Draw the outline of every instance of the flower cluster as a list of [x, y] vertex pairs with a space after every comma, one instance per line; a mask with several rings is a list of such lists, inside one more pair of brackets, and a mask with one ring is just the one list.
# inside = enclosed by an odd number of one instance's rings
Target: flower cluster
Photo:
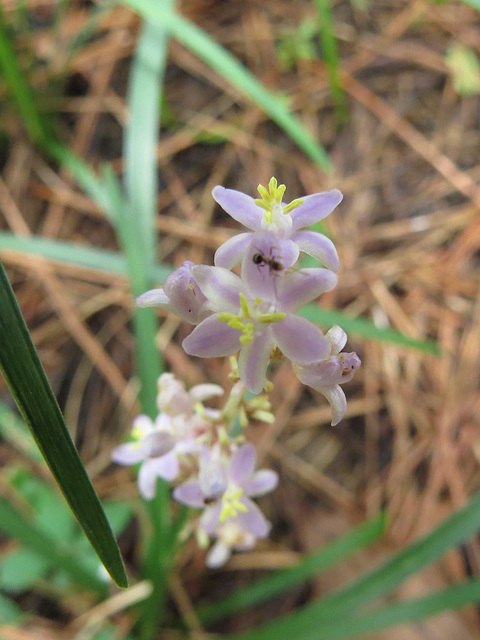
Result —
[[245, 400], [235, 384], [222, 410], [215, 410], [204, 406], [203, 401], [223, 394], [223, 388], [213, 384], [196, 385], [187, 391], [182, 383], [168, 372], [159, 377], [157, 402], [159, 413], [155, 421], [142, 414], [135, 420], [130, 441], [117, 447], [112, 453], [113, 461], [125, 465], [140, 464], [138, 475], [138, 487], [143, 499], [150, 500], [154, 497], [158, 478], [176, 484], [173, 495], [180, 503], [202, 510], [201, 516], [195, 520], [192, 526], [202, 546], [207, 546], [210, 539], [217, 540], [207, 555], [207, 565], [211, 567], [221, 566], [229, 557], [232, 550], [244, 550], [253, 548], [257, 540], [266, 537], [271, 526], [251, 498], [266, 494], [276, 487], [279, 478], [275, 472], [267, 469], [256, 471], [256, 451], [253, 444], [244, 442], [243, 435], [231, 435], [235, 415], [269, 421], [273, 419], [268, 402], [264, 397]]
[[[229, 356], [232, 366], [231, 380], [235, 382], [222, 409], [215, 410], [204, 406], [203, 401], [223, 393], [220, 387], [210, 384], [194, 386], [189, 391], [171, 374], [163, 374], [158, 381], [158, 416], [154, 421], [142, 414], [134, 423], [132, 441], [115, 448], [112, 458], [120, 464], [139, 464], [138, 483], [140, 493], [147, 500], [154, 497], [158, 477], [174, 484], [173, 496], [178, 502], [201, 511], [190, 527], [203, 547], [215, 540], [207, 556], [207, 566], [221, 566], [234, 550], [252, 549], [257, 540], [268, 536], [270, 525], [252, 499], [272, 491], [279, 480], [274, 470], [256, 470], [256, 452], [253, 444], [245, 442], [243, 430], [251, 418], [266, 422], [274, 421], [266, 395], [246, 398], [246, 389], [256, 395], [272, 387], [266, 376], [269, 363], [284, 357], [289, 359], [299, 380], [324, 395], [331, 405], [333, 426], [341, 420], [346, 410], [346, 397], [340, 385], [350, 380], [361, 363], [356, 353], [342, 353], [348, 337], [340, 327], [334, 326], [324, 335], [317, 326], [298, 314], [302, 307], [336, 286], [339, 261], [334, 244], [326, 236], [306, 228], [326, 217], [343, 200], [339, 190], [323, 192], [297, 199], [287, 204], [283, 200], [285, 187], [272, 178], [267, 189], [259, 185], [260, 198], [254, 199], [242, 193], [216, 186], [212, 195], [228, 214], [250, 230], [226, 241], [215, 253], [215, 266], [199, 265], [186, 261], [166, 278], [163, 288], [148, 291], [137, 299], [137, 305], [166, 307], [194, 327], [181, 345], [187, 354], [203, 358]], [[302, 251], [319, 260], [322, 267], [294, 269]]]
[[[346, 343], [346, 334], [337, 326], [324, 335], [316, 325], [297, 314], [300, 309], [337, 285], [338, 255], [333, 242], [322, 234], [305, 228], [327, 217], [342, 200], [342, 194], [337, 190], [322, 192], [297, 199], [287, 204], [283, 202], [285, 187], [272, 178], [268, 188], [258, 186], [260, 198], [254, 199], [240, 192], [218, 186], [213, 189], [213, 196], [226, 212], [251, 231], [234, 236], [215, 251], [215, 266], [197, 265], [187, 262], [167, 277], [163, 288], [148, 291], [137, 299], [137, 306], [165, 306], [196, 327], [181, 345], [187, 354], [204, 358], [228, 356], [238, 352], [238, 367], [240, 379], [251, 392], [260, 393], [267, 385], [266, 372], [270, 361], [284, 356], [290, 360], [300, 381], [323, 394], [331, 405], [334, 425], [342, 419], [346, 409], [346, 399], [340, 384], [349, 380], [361, 364], [357, 354], [340, 353]], [[302, 251], [321, 261], [322, 267], [293, 269]], [[240, 276], [230, 271], [240, 263]]]

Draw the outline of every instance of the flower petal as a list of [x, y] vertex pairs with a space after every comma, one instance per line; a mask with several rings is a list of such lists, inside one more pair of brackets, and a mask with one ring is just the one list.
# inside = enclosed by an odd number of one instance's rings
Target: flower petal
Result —
[[304, 384], [313, 388], [324, 387], [340, 384], [342, 373], [342, 366], [338, 356], [334, 356], [327, 359], [308, 365], [302, 366], [294, 365], [294, 370], [299, 380]]
[[297, 262], [299, 255], [299, 248], [296, 243], [293, 239], [281, 238], [280, 237], [279, 242], [283, 259], [283, 265], [285, 270], [289, 269]]
[[237, 516], [239, 524], [242, 528], [254, 535], [257, 538], [265, 538], [268, 534], [271, 528], [269, 523], [257, 505], [248, 498], [245, 498], [240, 501], [247, 507], [247, 512], [239, 512]]
[[322, 234], [312, 231], [307, 230], [298, 232], [291, 237], [292, 241], [295, 242], [300, 250], [321, 261], [325, 267], [337, 272], [340, 266], [338, 254], [335, 245], [329, 238]]
[[192, 274], [194, 279], [201, 291], [206, 297], [212, 309], [218, 312], [224, 312], [237, 313], [240, 307], [240, 299], [239, 294], [245, 292], [245, 285], [239, 277], [227, 269], [220, 267], [216, 267], [204, 265], [198, 265], [192, 268]]
[[139, 491], [142, 496], [145, 500], [151, 500], [154, 498], [156, 491], [157, 476], [155, 463], [155, 459], [148, 459], [141, 465], [137, 479]]
[[347, 335], [345, 331], [338, 325], [334, 325], [327, 332], [325, 336], [329, 341], [331, 346], [330, 355], [338, 355], [342, 350], [345, 346], [347, 341]]
[[178, 476], [179, 470], [179, 464], [177, 454], [174, 450], [165, 455], [155, 458], [151, 458], [152, 466], [157, 476], [169, 482], [173, 481]]
[[135, 302], [136, 306], [143, 308], [147, 307], [158, 306], [162, 306], [171, 309], [170, 302], [168, 297], [162, 288], [150, 290], [137, 297]]
[[112, 461], [118, 464], [125, 465], [132, 465], [141, 462], [147, 458], [149, 454], [143, 442], [133, 442], [129, 443], [123, 444], [112, 450], [111, 457]]
[[235, 452], [230, 460], [228, 468], [228, 475], [231, 480], [240, 487], [244, 487], [245, 482], [251, 477], [254, 471], [256, 463], [256, 447], [251, 443], [247, 443], [243, 445]]
[[207, 567], [213, 569], [218, 568], [224, 565], [231, 556], [231, 549], [221, 541], [217, 541], [212, 547], [209, 551], [206, 557], [205, 563]]
[[214, 384], [207, 383], [203, 384], [196, 385], [189, 390], [190, 396], [197, 402], [201, 402], [212, 397], [224, 395], [224, 390], [221, 386]]
[[202, 357], [218, 357], [231, 355], [237, 351], [240, 346], [239, 339], [242, 334], [239, 330], [233, 329], [226, 324], [218, 320], [218, 314], [207, 318], [199, 324], [183, 342], [182, 347], [187, 354]]
[[254, 203], [254, 199], [244, 193], [231, 189], [227, 189], [222, 186], [216, 186], [212, 191], [212, 196], [221, 207], [234, 219], [250, 229], [255, 230], [260, 229], [261, 221], [263, 217], [263, 209]]
[[175, 441], [171, 433], [164, 431], [160, 432], [154, 432], [147, 436], [144, 442], [145, 447], [148, 452], [149, 457], [156, 458], [163, 456], [172, 450], [175, 445]]
[[332, 412], [332, 418], [331, 425], [336, 426], [341, 421], [345, 414], [347, 407], [347, 403], [345, 394], [339, 385], [332, 386], [334, 387], [315, 388], [315, 390], [324, 395], [331, 406]]
[[220, 500], [214, 504], [206, 508], [200, 519], [201, 526], [208, 535], [214, 536], [220, 523], [219, 522], [220, 515], [222, 508], [222, 504]]
[[244, 254], [248, 249], [251, 242], [252, 232], [237, 234], [222, 244], [215, 252], [214, 261], [215, 266], [230, 269], [240, 263]]
[[170, 304], [175, 313], [184, 320], [193, 324], [198, 324], [205, 316], [209, 311], [205, 309], [207, 300], [193, 279], [193, 273], [194, 263], [189, 261], [184, 261], [180, 267], [167, 276], [164, 283], [164, 290], [169, 299]]
[[191, 480], [181, 484], [174, 489], [173, 494], [174, 499], [181, 503], [194, 508], [203, 508], [204, 504], [205, 496], [200, 486], [199, 480]]
[[302, 228], [307, 227], [327, 217], [343, 199], [342, 193], [338, 190], [334, 189], [335, 190], [322, 192], [303, 197], [303, 204], [292, 210], [290, 214], [293, 222], [292, 231], [294, 232]]
[[305, 305], [317, 298], [318, 296], [335, 288], [338, 279], [336, 274], [328, 269], [318, 268], [309, 268], [295, 271], [281, 279], [277, 284], [277, 294], [281, 309], [284, 310], [294, 312], [300, 309]]
[[289, 313], [284, 320], [274, 324], [271, 328], [274, 338], [277, 342], [280, 349], [287, 358], [295, 362], [302, 364], [310, 364], [326, 357], [330, 350], [330, 345], [318, 327], [304, 318]]
[[240, 352], [238, 358], [238, 363], [240, 378], [246, 387], [253, 393], [257, 394], [261, 392], [266, 382], [266, 372], [274, 342], [272, 338], [270, 328], [266, 328], [261, 334], [248, 343], [241, 346]]
[[253, 474], [253, 476], [249, 482], [244, 486], [245, 490], [250, 497], [254, 497], [264, 495], [272, 491], [277, 487], [279, 478], [277, 473], [275, 471], [267, 469], [261, 469]]

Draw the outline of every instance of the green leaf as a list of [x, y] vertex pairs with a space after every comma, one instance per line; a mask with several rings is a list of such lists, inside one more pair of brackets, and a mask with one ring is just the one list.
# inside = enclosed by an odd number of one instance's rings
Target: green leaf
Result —
[[473, 49], [457, 44], [448, 49], [445, 58], [445, 62], [451, 73], [456, 93], [461, 96], [466, 96], [475, 95], [480, 93], [480, 63]]
[[13, 601], [0, 593], [0, 620], [7, 624], [16, 624], [20, 622], [23, 615], [21, 611]]
[[268, 91], [258, 79], [252, 74], [231, 54], [206, 33], [194, 24], [156, 0], [123, 0], [125, 4], [135, 10], [153, 25], [167, 30], [182, 44], [194, 53], [265, 112], [287, 133], [308, 156], [321, 167], [328, 172], [332, 169], [332, 164], [323, 148], [304, 127], [285, 105], [280, 96]]
[[294, 567], [278, 572], [271, 576], [263, 579], [248, 587], [238, 590], [220, 602], [209, 605], [196, 612], [204, 623], [210, 623], [247, 607], [256, 605], [309, 579], [336, 564], [352, 553], [371, 544], [385, 532], [385, 518], [383, 514], [378, 517], [359, 526], [337, 540], [308, 555]]
[[0, 367], [17, 405], [53, 475], [85, 533], [108, 571], [119, 586], [127, 587], [127, 579], [119, 550], [99, 501], [72, 441], [31, 339], [3, 267], [0, 261], [0, 335]]
[[338, 591], [292, 613], [281, 617], [274, 621], [263, 625], [252, 631], [231, 637], [240, 640], [263, 640], [270, 637], [280, 640], [289, 640], [293, 637], [299, 637], [303, 639], [314, 638], [314, 633], [318, 633], [318, 629], [335, 622], [342, 617], [351, 617], [358, 608], [387, 595], [405, 580], [438, 558], [450, 548], [459, 545], [476, 533], [480, 525], [480, 493], [477, 493], [465, 507], [451, 516], [434, 529], [430, 534], [397, 553], [392, 559]]
[[[106, 585], [96, 574], [89, 571], [68, 547], [66, 543], [64, 544], [48, 535], [38, 526], [16, 511], [12, 505], [4, 498], [0, 498], [0, 530], [23, 544], [26, 550], [41, 559], [32, 564], [38, 573], [42, 567], [44, 572], [49, 566], [66, 571], [78, 584], [103, 596], [106, 594], [107, 589]], [[19, 567], [23, 568], [26, 555], [22, 553]], [[25, 580], [25, 575], [20, 575], [20, 580]], [[12, 566], [7, 564], [7, 570], [11, 570]], [[24, 571], [29, 571], [27, 566]]]
[[48, 561], [41, 555], [29, 549], [22, 549], [10, 553], [3, 558], [0, 568], [0, 583], [3, 589], [11, 593], [17, 593], [31, 588], [40, 578], [44, 576], [50, 565]]
[[[450, 609], [458, 609], [468, 604], [480, 601], [480, 579], [471, 579], [462, 584], [451, 587], [445, 589], [423, 597], [408, 600], [388, 606], [378, 611], [372, 611], [366, 614], [351, 616], [347, 615], [341, 616], [333, 623], [321, 626], [321, 640], [335, 640], [369, 634], [366, 639], [374, 632], [398, 625], [414, 622]], [[319, 640], [318, 629], [302, 636], [302, 640]]]

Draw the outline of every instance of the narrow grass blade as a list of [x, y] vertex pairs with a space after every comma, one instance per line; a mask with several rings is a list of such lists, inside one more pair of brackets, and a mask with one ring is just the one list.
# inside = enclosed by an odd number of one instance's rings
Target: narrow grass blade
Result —
[[475, 9], [480, 10], [480, 0], [462, 0], [464, 3], [474, 8]]
[[[128, 277], [129, 271], [127, 261], [123, 256], [116, 252], [79, 245], [67, 241], [51, 240], [38, 236], [17, 236], [9, 232], [0, 231], [0, 250], [7, 249], [44, 257], [54, 262], [64, 263]], [[171, 266], [159, 264], [153, 267], [149, 275], [150, 280], [157, 283], [162, 283], [166, 277], [172, 270]]]
[[308, 305], [297, 313], [317, 324], [327, 327], [337, 324], [343, 328], [347, 333], [351, 333], [368, 339], [397, 344], [404, 347], [414, 349], [437, 356], [441, 355], [441, 351], [439, 347], [435, 342], [428, 340], [419, 340], [414, 338], [410, 338], [393, 329], [387, 328], [378, 328], [368, 318], [350, 316], [341, 311], [321, 308], [315, 305]]
[[307, 556], [293, 568], [277, 572], [273, 575], [257, 582], [250, 586], [239, 590], [218, 603], [212, 604], [200, 609], [197, 613], [202, 621], [208, 624], [217, 620], [229, 614], [250, 606], [257, 605], [290, 588], [309, 579], [336, 564], [355, 551], [368, 546], [380, 537], [385, 532], [385, 517], [382, 515], [361, 525], [335, 541], [323, 547], [319, 550]]
[[346, 108], [345, 97], [339, 71], [340, 69], [340, 62], [336, 37], [335, 37], [333, 12], [331, 7], [330, 0], [314, 0], [317, 10], [319, 22], [319, 30], [323, 53], [328, 73], [330, 87], [335, 105], [337, 120], [340, 124], [346, 119]]
[[73, 555], [65, 545], [60, 544], [58, 540], [51, 538], [37, 526], [29, 522], [23, 515], [19, 514], [7, 500], [0, 498], [0, 528], [4, 533], [20, 542], [28, 549], [34, 551], [47, 560], [55, 567], [68, 573], [77, 584], [104, 597], [108, 591], [107, 585], [101, 580], [97, 574], [86, 569], [79, 558]]
[[146, 20], [160, 28], [167, 29], [175, 39], [193, 52], [220, 75], [256, 104], [276, 122], [314, 162], [327, 171], [332, 170], [332, 164], [324, 148], [319, 144], [290, 111], [285, 103], [285, 98], [267, 90], [231, 53], [226, 50], [205, 32], [188, 20], [173, 11], [166, 8], [156, 0], [123, 0], [125, 4], [138, 12]]
[[321, 626], [320, 633], [318, 628], [309, 634], [302, 636], [302, 640], [318, 640], [320, 636], [322, 640], [336, 640], [354, 637], [365, 634], [369, 634], [398, 625], [415, 622], [447, 610], [458, 609], [468, 604], [480, 602], [480, 579], [472, 579], [462, 584], [447, 588], [420, 598], [412, 599], [388, 606], [378, 611], [373, 611], [366, 614], [351, 617], [346, 615], [341, 617], [334, 623]]
[[0, 261], [0, 333], [3, 337], [0, 341], [0, 366], [12, 394], [44, 457], [72, 510], [99, 557], [117, 584], [123, 587], [127, 587], [127, 579], [118, 547], [100, 503], [72, 441], [31, 339], [3, 267]]
[[350, 616], [360, 607], [388, 594], [410, 576], [438, 558], [450, 548], [460, 544], [477, 532], [480, 526], [480, 493], [472, 498], [466, 507], [451, 516], [437, 527], [430, 534], [399, 552], [390, 560], [378, 568], [336, 592], [277, 620], [263, 625], [253, 631], [234, 636], [238, 640], [262, 640], [271, 637], [280, 640], [289, 640], [293, 637], [308, 638], [329, 622], [331, 624], [340, 617]]

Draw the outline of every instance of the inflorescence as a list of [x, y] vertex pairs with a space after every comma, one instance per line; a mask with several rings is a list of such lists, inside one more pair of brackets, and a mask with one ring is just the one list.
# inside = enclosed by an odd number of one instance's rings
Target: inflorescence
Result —
[[[275, 421], [268, 399], [262, 392], [272, 387], [266, 376], [269, 363], [283, 357], [288, 358], [299, 381], [324, 395], [332, 408], [332, 425], [338, 424], [346, 412], [346, 397], [340, 385], [351, 380], [361, 363], [356, 353], [342, 353], [348, 337], [340, 327], [334, 326], [324, 335], [316, 325], [297, 314], [304, 306], [336, 286], [339, 261], [335, 245], [326, 236], [305, 228], [327, 217], [344, 197], [337, 189], [296, 199], [287, 205], [283, 200], [285, 187], [272, 178], [267, 188], [258, 186], [260, 198], [254, 199], [240, 192], [218, 186], [213, 189], [213, 197], [229, 215], [250, 230], [233, 237], [217, 249], [214, 260], [216, 266], [198, 265], [186, 261], [166, 278], [163, 288], [149, 291], [137, 298], [137, 306], [164, 306], [195, 327], [181, 345], [187, 354], [204, 358], [231, 356], [233, 386], [222, 410], [204, 407], [204, 400], [224, 394], [223, 388], [213, 384], [198, 385], [188, 390], [170, 373], [163, 374], [158, 381], [158, 416], [155, 421], [143, 415], [135, 419], [130, 442], [115, 448], [111, 458], [120, 465], [140, 464], [138, 483], [140, 494], [148, 501], [154, 497], [158, 477], [175, 484], [173, 496], [179, 502], [203, 511], [189, 526], [203, 548], [214, 542], [207, 555], [207, 566], [220, 567], [231, 555], [232, 550], [248, 550], [269, 533], [270, 525], [252, 499], [272, 491], [279, 479], [274, 471], [263, 469], [256, 471], [256, 451], [254, 445], [245, 441], [242, 428], [252, 419], [268, 422]], [[294, 269], [301, 252], [318, 259], [323, 267]], [[245, 390], [260, 395], [246, 399]], [[230, 271], [240, 264], [240, 276]]]

